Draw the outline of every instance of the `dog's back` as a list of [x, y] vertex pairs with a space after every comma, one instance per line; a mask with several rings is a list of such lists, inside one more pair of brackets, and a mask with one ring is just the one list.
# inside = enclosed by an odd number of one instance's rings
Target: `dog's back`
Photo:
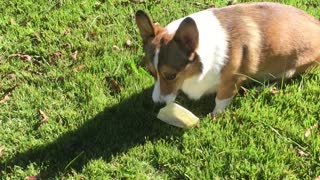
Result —
[[[288, 77], [303, 72], [309, 66], [316, 63], [320, 63], [320, 22], [313, 17], [300, 10], [289, 6], [272, 3], [251, 3], [243, 5], [237, 5], [219, 9], [213, 9], [214, 14], [220, 21], [222, 25], [229, 35], [230, 49], [229, 56], [243, 56], [240, 58], [230, 58], [228, 63], [242, 63], [238, 73], [242, 73], [259, 79], [264, 78], [269, 78], [266, 76], [281, 77]], [[236, 53], [240, 48], [242, 53]], [[238, 60], [242, 62], [233, 62]]]

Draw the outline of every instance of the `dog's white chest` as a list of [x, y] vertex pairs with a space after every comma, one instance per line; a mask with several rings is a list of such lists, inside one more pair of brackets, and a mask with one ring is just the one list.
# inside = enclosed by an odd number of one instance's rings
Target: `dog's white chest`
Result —
[[[199, 33], [199, 42], [198, 47], [196, 52], [199, 56], [201, 60], [202, 66], [202, 70], [201, 74], [197, 75], [185, 80], [182, 85], [181, 90], [189, 96], [189, 98], [195, 99], [199, 99], [203, 95], [216, 92], [218, 85], [220, 81], [220, 73], [222, 68], [225, 64], [227, 53], [228, 48], [227, 35], [217, 19], [212, 12], [213, 11], [207, 10], [209, 11], [204, 11], [190, 15], [196, 22]], [[168, 25], [167, 28], [169, 32], [174, 32], [182, 20], [182, 19], [175, 21]]]
[[181, 88], [184, 93], [188, 95], [189, 98], [194, 99], [198, 99], [202, 96], [206, 94], [210, 94], [216, 92], [219, 84], [220, 82], [220, 73], [208, 72], [205, 77], [201, 78], [199, 77], [201, 76], [190, 77], [192, 78], [186, 79], [183, 83], [182, 88]]
[[[199, 57], [202, 64], [202, 72], [199, 74], [189, 78], [184, 81], [182, 85], [181, 90], [185, 93], [192, 99], [198, 99], [203, 95], [216, 92], [218, 86], [220, 81], [220, 73], [222, 68], [225, 64], [227, 56], [228, 46], [227, 35], [224, 30], [220, 23], [211, 10], [208, 10], [197, 13], [188, 16], [193, 18], [197, 26], [199, 33], [199, 43], [196, 52]], [[168, 30], [169, 34], [174, 33], [184, 18], [172, 22], [165, 28]]]

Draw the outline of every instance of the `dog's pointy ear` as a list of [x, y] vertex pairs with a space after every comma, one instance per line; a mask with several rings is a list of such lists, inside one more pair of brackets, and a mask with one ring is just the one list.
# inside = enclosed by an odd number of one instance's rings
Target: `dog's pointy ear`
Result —
[[199, 40], [199, 34], [197, 26], [195, 22], [192, 18], [188, 17], [184, 19], [179, 26], [175, 34], [174, 39], [176, 42], [188, 55], [192, 53], [197, 48]]
[[154, 27], [153, 26], [150, 19], [147, 14], [143, 11], [142, 10], [138, 10], [136, 13], [135, 17], [137, 26], [138, 26], [141, 36], [143, 40], [143, 42], [147, 42], [148, 39], [154, 37], [155, 37]]

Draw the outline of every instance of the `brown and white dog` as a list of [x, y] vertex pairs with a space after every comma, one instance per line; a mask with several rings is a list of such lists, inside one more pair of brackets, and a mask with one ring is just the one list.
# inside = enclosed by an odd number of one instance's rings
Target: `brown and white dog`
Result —
[[241, 85], [248, 77], [260, 80], [267, 80], [271, 78], [289, 78], [297, 74], [304, 72], [307, 68], [320, 63], [320, 22], [304, 12], [293, 7], [274, 3], [248, 3], [219, 8], [210, 9], [195, 13], [172, 22], [164, 28], [151, 22], [150, 18], [142, 11], [136, 11], [136, 21], [143, 41], [144, 57], [146, 65], [156, 81], [152, 96], [154, 102], [173, 102], [180, 89], [192, 99], [197, 99], [206, 94], [217, 93], [215, 100], [216, 105], [212, 113], [216, 114], [225, 110]]

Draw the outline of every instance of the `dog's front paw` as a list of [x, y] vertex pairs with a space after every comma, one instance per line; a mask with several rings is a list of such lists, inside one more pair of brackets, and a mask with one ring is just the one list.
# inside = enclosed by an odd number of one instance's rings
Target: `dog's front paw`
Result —
[[224, 109], [219, 109], [215, 108], [213, 111], [213, 112], [210, 113], [212, 121], [216, 121], [219, 116], [224, 112]]
[[210, 114], [211, 118], [212, 121], [216, 121], [217, 119], [221, 114], [221, 112], [219, 113], [215, 112], [211, 112]]
[[217, 114], [216, 114], [212, 112], [210, 113], [211, 119], [212, 121], [216, 121], [217, 119]]
[[212, 113], [211, 114], [212, 120], [215, 121], [216, 121], [218, 116], [224, 112], [226, 108], [231, 102], [233, 97], [221, 100], [219, 100], [216, 96], [215, 103], [216, 101], [216, 105]]

